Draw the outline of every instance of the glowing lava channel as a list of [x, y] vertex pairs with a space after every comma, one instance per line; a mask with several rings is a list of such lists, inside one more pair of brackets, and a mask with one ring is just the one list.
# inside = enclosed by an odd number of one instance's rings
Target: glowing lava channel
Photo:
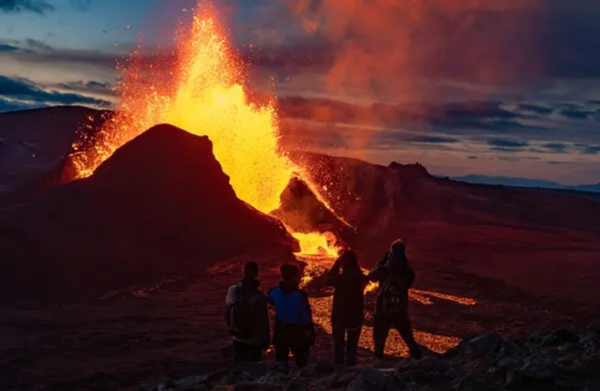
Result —
[[[87, 177], [118, 148], [154, 125], [168, 123], [194, 134], [209, 137], [213, 144], [213, 152], [220, 163], [238, 197], [265, 214], [279, 207], [280, 196], [295, 172], [302, 173], [301, 169], [292, 163], [278, 148], [279, 134], [274, 102], [262, 105], [251, 103], [244, 88], [246, 80], [243, 64], [238, 60], [226, 39], [226, 35], [211, 15], [202, 12], [194, 17], [191, 31], [182, 30], [178, 35], [178, 45], [174, 53], [175, 63], [171, 64], [145, 58], [135, 51], [129, 60], [120, 67], [121, 73], [117, 87], [118, 101], [115, 114], [91, 140], [85, 140], [87, 144], [93, 144], [93, 149], [86, 148], [82, 145], [74, 145], [74, 149], [79, 152], [72, 156], [80, 177]], [[300, 242], [302, 253], [309, 253], [323, 247], [325, 252], [337, 256], [337, 250], [328, 247], [326, 238], [317, 233], [309, 234], [293, 234]]]

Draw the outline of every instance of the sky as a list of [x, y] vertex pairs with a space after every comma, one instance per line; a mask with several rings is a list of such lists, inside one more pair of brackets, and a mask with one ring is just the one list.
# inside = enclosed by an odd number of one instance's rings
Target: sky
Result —
[[[549, 180], [569, 184], [600, 183], [600, 1], [592, 0], [214, 0], [213, 4], [240, 54], [253, 62], [253, 85], [261, 88], [268, 85], [279, 97], [283, 142], [338, 155], [351, 156], [381, 164], [421, 162], [434, 174], [452, 176], [472, 174]], [[175, 26], [188, 23], [197, 3], [193, 0], [0, 0], [0, 112], [56, 105], [83, 105], [108, 108], [114, 103], [115, 59], [125, 56], [141, 41], [148, 52], [168, 50], [173, 45]]]

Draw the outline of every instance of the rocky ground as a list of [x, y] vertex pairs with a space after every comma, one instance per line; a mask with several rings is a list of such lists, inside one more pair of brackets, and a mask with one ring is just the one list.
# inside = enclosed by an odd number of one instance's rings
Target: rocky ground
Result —
[[506, 389], [523, 390], [600, 390], [600, 327], [591, 327], [579, 333], [563, 330], [536, 333], [529, 337], [519, 340], [508, 340], [496, 333], [483, 334], [464, 341], [456, 347], [441, 355], [429, 355], [420, 360], [403, 359], [397, 362], [378, 363], [350, 368], [336, 367], [325, 361], [320, 361], [301, 370], [283, 370], [271, 367], [267, 364], [241, 364], [226, 372], [216, 372], [191, 376], [175, 380], [163, 378], [152, 384], [142, 386], [140, 390], [149, 391], [252, 391], [267, 390], [271, 391], [336, 390], [359, 391], [426, 390], [502, 390]]

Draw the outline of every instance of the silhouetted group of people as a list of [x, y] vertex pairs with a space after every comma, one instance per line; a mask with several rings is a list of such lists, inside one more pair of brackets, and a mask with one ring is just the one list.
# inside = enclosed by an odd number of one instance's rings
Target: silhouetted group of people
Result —
[[[373, 328], [374, 357], [383, 360], [386, 341], [391, 328], [395, 328], [408, 346], [412, 358], [421, 358], [420, 348], [414, 338], [408, 312], [408, 291], [416, 276], [407, 261], [405, 244], [397, 239], [383, 258], [368, 275], [364, 275], [354, 251], [346, 249], [328, 272], [327, 284], [334, 288], [331, 322], [335, 365], [356, 365], [360, 337], [364, 321], [364, 290], [369, 282], [379, 282]], [[226, 301], [227, 307], [226, 322], [234, 340], [234, 362], [255, 362], [262, 361], [263, 352], [273, 345], [275, 352], [275, 359], [278, 364], [287, 365], [291, 350], [296, 366], [303, 367], [307, 364], [311, 346], [315, 344], [316, 334], [308, 294], [300, 288], [300, 269], [293, 265], [281, 266], [281, 280], [278, 287], [272, 288], [266, 296], [260, 289], [258, 264], [250, 262], [244, 266], [243, 279], [228, 290]], [[269, 304], [276, 310], [272, 341], [268, 308]]]

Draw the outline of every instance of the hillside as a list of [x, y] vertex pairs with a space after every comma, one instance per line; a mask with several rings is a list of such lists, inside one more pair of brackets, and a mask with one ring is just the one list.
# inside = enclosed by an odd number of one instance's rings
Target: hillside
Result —
[[[210, 141], [167, 126], [144, 134], [107, 160], [90, 179], [69, 183], [68, 142], [36, 145], [37, 154], [48, 147], [46, 164], [30, 166], [24, 171], [4, 170], [5, 190], [21, 189], [17, 197], [3, 197], [0, 248], [4, 270], [2, 293], [9, 301], [3, 303], [0, 323], [5, 337], [0, 345], [0, 368], [6, 379], [22, 379], [45, 385], [48, 379], [60, 389], [77, 389], [107, 384], [134, 386], [162, 374], [175, 378], [217, 370], [227, 363], [229, 339], [222, 325], [222, 295], [239, 276], [239, 268], [247, 259], [261, 262], [263, 289], [277, 285], [279, 264], [291, 259], [292, 242], [275, 218], [262, 215], [237, 199], [211, 152]], [[335, 211], [326, 210], [302, 180], [293, 181], [282, 195], [282, 206], [272, 214], [303, 232], [317, 229], [332, 230], [358, 252], [361, 264], [367, 269], [380, 259], [392, 240], [401, 237], [407, 242], [409, 259], [418, 276], [411, 297], [411, 316], [418, 340], [428, 346], [448, 347], [474, 334], [494, 331], [516, 341], [539, 330], [585, 327], [597, 319], [600, 297], [596, 292], [600, 279], [600, 198], [590, 193], [463, 183], [434, 177], [422, 165], [376, 165], [354, 159], [293, 151], [290, 156], [309, 172], [309, 179]], [[320, 294], [322, 281], [315, 279], [310, 287], [315, 314], [319, 317], [319, 342], [312, 357], [317, 360], [330, 355], [328, 296]], [[19, 113], [10, 126], [64, 133], [64, 140], [72, 140], [76, 118], [63, 127], [46, 126], [47, 116], [71, 111], [66, 107]], [[57, 305], [38, 304], [35, 310], [10, 303], [16, 291], [38, 299], [55, 291], [76, 302]], [[371, 356], [367, 343], [360, 352], [363, 360]], [[364, 334], [367, 341], [372, 325], [368, 319]], [[38, 258], [46, 258], [46, 268], [38, 268]], [[366, 307], [372, 310], [374, 297], [369, 294]], [[402, 353], [403, 345], [395, 342], [394, 351]], [[87, 291], [93, 296], [70, 295]], [[74, 107], [73, 117], [82, 114]]]

